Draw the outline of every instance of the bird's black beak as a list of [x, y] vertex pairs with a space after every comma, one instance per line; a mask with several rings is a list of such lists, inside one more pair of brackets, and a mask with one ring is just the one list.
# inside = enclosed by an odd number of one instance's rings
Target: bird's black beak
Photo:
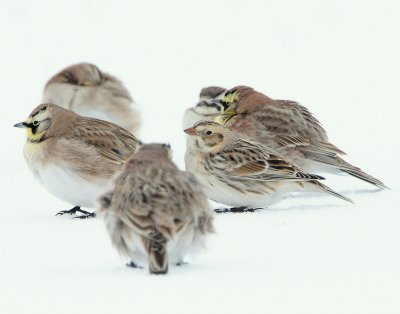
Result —
[[15, 124], [14, 127], [21, 128], [27, 128], [31, 127], [31, 125], [25, 122], [22, 122]]

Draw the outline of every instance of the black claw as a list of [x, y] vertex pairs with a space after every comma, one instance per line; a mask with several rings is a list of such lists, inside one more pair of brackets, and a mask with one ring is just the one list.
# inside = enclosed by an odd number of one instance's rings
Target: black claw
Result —
[[214, 209], [214, 212], [219, 213], [225, 213], [230, 212], [230, 209], [228, 208], [218, 208]]
[[132, 261], [128, 262], [130, 263], [126, 263], [127, 268], [128, 267], [137, 268], [144, 268], [136, 264]]
[[79, 207], [81, 206], [75, 206], [75, 207], [69, 210], [66, 210], [60, 211], [55, 215], [62, 215], [67, 214], [72, 215], [77, 213], [78, 212], [84, 214], [73, 218], [84, 219], [92, 217], [95, 217], [95, 212], [92, 213], [84, 210]]
[[246, 211], [250, 211], [252, 209], [247, 209], [249, 208], [245, 206], [242, 206], [238, 207], [234, 207], [230, 208], [230, 211], [234, 213], [242, 213]]
[[216, 209], [213, 210], [217, 213], [225, 213], [229, 212], [236, 213], [253, 212], [259, 209], [260, 208], [249, 208], [246, 206], [239, 206], [241, 207], [237, 207]]
[[188, 264], [187, 262], [182, 261], [177, 263], [176, 262], [176, 266], [182, 266]]
[[59, 211], [56, 215], [56, 216], [59, 215], [69, 214], [71, 215], [76, 214], [77, 211], [82, 212], [86, 212], [81, 210], [80, 206], [77, 206], [73, 207], [73, 208], [69, 210], [65, 210]]
[[73, 217], [73, 219], [83, 219], [94, 218], [96, 216], [95, 212], [89, 213], [91, 212], [83, 211], [83, 210], [81, 211], [83, 214], [79, 216]]

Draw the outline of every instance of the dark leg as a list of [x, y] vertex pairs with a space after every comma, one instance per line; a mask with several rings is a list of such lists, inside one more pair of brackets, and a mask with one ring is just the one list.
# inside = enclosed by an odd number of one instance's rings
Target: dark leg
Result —
[[81, 210], [80, 206], [77, 206], [73, 207], [73, 208], [69, 210], [65, 210], [59, 211], [56, 215], [56, 216], [59, 215], [69, 214], [71, 215], [76, 214], [77, 210], [79, 212], [81, 212]]
[[76, 206], [69, 210], [67, 210], [59, 211], [56, 215], [56, 216], [59, 215], [69, 214], [72, 215], [77, 213], [78, 212], [82, 213], [83, 215], [75, 217], [73, 218], [78, 218], [83, 219], [91, 217], [95, 217], [95, 213], [94, 212], [92, 213], [89, 212], [81, 209], [80, 206]]
[[136, 264], [132, 261], [131, 261], [125, 265], [128, 267], [137, 268], [144, 268]]
[[82, 214], [82, 215], [74, 217], [72, 218], [77, 219], [81, 219], [94, 218], [96, 216], [95, 212], [89, 212], [84, 210], [80, 210], [80, 211]]
[[236, 213], [253, 212], [259, 209], [260, 208], [250, 208], [246, 206], [242, 206], [238, 207], [227, 208], [219, 209], [215, 209], [213, 210], [217, 213], [225, 213], [229, 212]]

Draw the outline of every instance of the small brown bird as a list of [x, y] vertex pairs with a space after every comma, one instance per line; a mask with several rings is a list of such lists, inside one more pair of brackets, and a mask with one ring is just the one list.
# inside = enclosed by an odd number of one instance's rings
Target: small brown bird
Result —
[[80, 116], [72, 111], [52, 104], [42, 104], [33, 110], [26, 121], [16, 124], [15, 127], [25, 128], [27, 132], [27, 140], [24, 147], [24, 155], [28, 165], [33, 174], [50, 193], [66, 202], [76, 206], [69, 211], [61, 211], [60, 214], [80, 212], [84, 214], [78, 218], [85, 218], [94, 214], [81, 210], [80, 206], [89, 207], [95, 207], [98, 198], [112, 187], [113, 179], [122, 169], [123, 165], [136, 150], [139, 142], [132, 134], [114, 123]]
[[250, 87], [244, 86], [238, 86], [226, 92], [221, 102], [224, 108], [223, 114], [217, 117], [215, 121], [225, 126], [235, 133], [264, 144], [282, 154], [307, 171], [316, 172], [322, 171], [335, 173], [344, 172], [381, 188], [387, 188], [381, 181], [343, 160], [340, 156], [345, 154], [342, 150], [329, 142], [326, 132], [320, 123], [308, 109], [293, 101], [285, 100], [274, 100]]
[[226, 89], [221, 87], [215, 86], [211, 86], [201, 89], [199, 97], [199, 102], [194, 107], [188, 108], [185, 112], [183, 119], [183, 129], [193, 126], [197, 122], [203, 120], [211, 121], [219, 115], [222, 111], [223, 107], [217, 100], [221, 99], [226, 91]]
[[52, 77], [47, 83], [44, 89], [42, 103], [52, 103], [73, 111], [82, 116], [91, 117], [115, 123], [137, 135], [140, 127], [140, 117], [129, 92], [124, 86], [120, 80], [110, 74], [102, 72], [97, 66], [89, 63], [80, 63], [67, 67]]
[[187, 252], [202, 243], [207, 234], [213, 232], [213, 220], [207, 201], [194, 177], [189, 173], [179, 170], [171, 160], [170, 146], [165, 144], [147, 144], [140, 147], [127, 163], [122, 173], [116, 180], [114, 190], [100, 198], [100, 213], [104, 215], [105, 222], [113, 244], [122, 255], [131, 259], [130, 266], [136, 267], [138, 263], [142, 263], [148, 261], [150, 273], [155, 274], [167, 274], [169, 261], [179, 265], [183, 263], [183, 259]]
[[291, 192], [308, 191], [328, 193], [350, 202], [350, 200], [319, 182], [323, 178], [317, 175], [305, 173], [296, 165], [285, 158], [280, 154], [262, 144], [239, 137], [228, 129], [214, 122], [200, 121], [191, 128], [184, 130], [189, 136], [185, 158], [186, 170], [194, 173], [201, 183], [206, 187], [205, 192], [208, 197], [214, 201], [238, 208], [253, 208], [264, 207], [280, 200]]

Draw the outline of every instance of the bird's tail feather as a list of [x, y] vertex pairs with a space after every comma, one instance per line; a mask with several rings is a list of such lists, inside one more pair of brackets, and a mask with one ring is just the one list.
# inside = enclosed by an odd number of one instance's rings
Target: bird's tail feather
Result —
[[354, 204], [354, 202], [350, 199], [335, 191], [329, 187], [317, 181], [314, 182], [314, 183], [317, 188], [321, 191], [321, 190], [330, 194], [341, 199]]
[[168, 262], [167, 245], [167, 240], [164, 236], [159, 233], [157, 233], [149, 239], [144, 239], [145, 246], [148, 254], [149, 270], [151, 274], [166, 274], [168, 271]]
[[312, 160], [319, 162], [337, 169], [355, 177], [381, 188], [388, 188], [384, 183], [372, 176], [363, 171], [359, 168], [350, 164], [337, 155], [336, 154], [332, 155], [317, 151], [304, 149], [303, 152], [306, 157]]
[[339, 169], [346, 173], [360, 179], [376, 186], [380, 188], [388, 189], [388, 188], [384, 183], [370, 175], [364, 172], [360, 169], [358, 168], [354, 168], [356, 169]]

